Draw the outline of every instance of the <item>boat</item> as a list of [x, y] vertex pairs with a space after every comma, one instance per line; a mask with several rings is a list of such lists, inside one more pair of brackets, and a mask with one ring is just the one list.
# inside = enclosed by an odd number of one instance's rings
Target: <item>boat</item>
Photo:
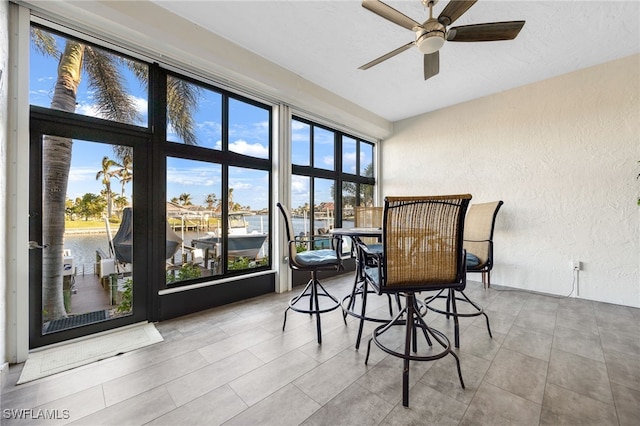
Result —
[[[122, 222], [116, 234], [110, 241], [110, 251], [112, 251], [117, 261], [121, 263], [132, 263], [133, 224], [131, 208], [128, 207], [123, 210]], [[171, 229], [167, 222], [166, 231], [165, 258], [168, 259], [174, 255], [182, 242], [182, 239]], [[110, 233], [108, 228], [108, 233]]]
[[[228, 242], [228, 255], [229, 259], [244, 257], [252, 260], [257, 258], [262, 247], [268, 235], [255, 231], [248, 233], [248, 224], [243, 213], [229, 213]], [[212, 250], [220, 257], [223, 239], [220, 235], [220, 229], [216, 232], [207, 232], [206, 236], [196, 238], [191, 241], [191, 247]]]

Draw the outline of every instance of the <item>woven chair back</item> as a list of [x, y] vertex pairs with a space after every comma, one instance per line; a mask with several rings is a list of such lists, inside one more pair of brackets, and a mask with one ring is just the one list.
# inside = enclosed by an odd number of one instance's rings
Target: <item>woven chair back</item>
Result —
[[384, 259], [383, 286], [390, 287], [412, 288], [417, 290], [445, 284], [459, 284], [465, 282], [465, 272], [462, 247], [463, 239], [464, 219], [471, 195], [463, 194], [460, 195], [412, 197], [385, 197], [383, 232]]
[[502, 201], [491, 202], [471, 205], [466, 215], [464, 233], [464, 247], [467, 251], [477, 256], [482, 266], [490, 261], [491, 251], [491, 245], [493, 238], [496, 217], [499, 210], [503, 203]]
[[[383, 207], [361, 206], [355, 206], [355, 227], [360, 228], [381, 228], [383, 223]], [[376, 243], [378, 238], [364, 237], [360, 239], [366, 244]]]

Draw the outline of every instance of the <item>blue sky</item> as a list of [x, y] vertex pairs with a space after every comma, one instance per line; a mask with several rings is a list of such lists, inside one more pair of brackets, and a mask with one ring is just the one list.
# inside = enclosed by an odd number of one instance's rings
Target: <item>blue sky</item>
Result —
[[[268, 138], [269, 125], [267, 111], [233, 98], [229, 104], [229, 150], [261, 158], [268, 158], [269, 153]], [[167, 200], [188, 192], [194, 204], [203, 204], [207, 194], [214, 193], [219, 199], [221, 195], [220, 169], [219, 165], [169, 158], [167, 164]], [[74, 199], [88, 192], [99, 193], [103, 188], [100, 180], [96, 180], [103, 156], [116, 159], [110, 146], [91, 142], [74, 141], [68, 193], [68, 198]], [[199, 145], [213, 149], [221, 149], [221, 96], [213, 91], [202, 89], [194, 117], [196, 137]], [[268, 182], [266, 172], [235, 168], [230, 171], [230, 186], [233, 190], [234, 202], [256, 209], [266, 208], [268, 203]], [[44, 56], [31, 48], [30, 90], [30, 104], [49, 108], [57, 75], [57, 59]], [[333, 168], [334, 158], [332, 132], [316, 128], [313, 158], [316, 167]], [[140, 116], [139, 125], [147, 125], [147, 100], [146, 89], [126, 68], [122, 67], [126, 89]], [[309, 164], [308, 126], [294, 120], [292, 128], [293, 158], [295, 164]], [[76, 112], [90, 116], [100, 116], [93, 100], [93, 95], [84, 77], [78, 90]], [[309, 179], [293, 177], [292, 186], [292, 207], [300, 206], [309, 201]], [[331, 200], [330, 183], [317, 181], [316, 186], [316, 202]], [[344, 171], [355, 173], [355, 143], [350, 152], [343, 152]], [[169, 140], [181, 143], [180, 139], [170, 126], [167, 130]], [[121, 188], [120, 182], [114, 178], [111, 183], [112, 191], [120, 194]], [[131, 183], [125, 186], [125, 195], [131, 197]], [[58, 38], [58, 50], [64, 47], [64, 40]]]

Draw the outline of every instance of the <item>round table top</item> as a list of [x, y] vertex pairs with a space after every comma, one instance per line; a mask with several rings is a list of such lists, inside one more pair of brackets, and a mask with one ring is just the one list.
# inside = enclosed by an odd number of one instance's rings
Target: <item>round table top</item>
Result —
[[382, 235], [382, 228], [376, 227], [355, 227], [353, 228], [334, 228], [329, 230], [330, 233], [336, 235], [348, 236], [361, 237], [378, 237]]

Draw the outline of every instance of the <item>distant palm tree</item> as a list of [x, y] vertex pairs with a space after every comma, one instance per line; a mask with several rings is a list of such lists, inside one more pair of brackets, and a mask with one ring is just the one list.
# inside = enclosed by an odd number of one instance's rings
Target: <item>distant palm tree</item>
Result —
[[213, 209], [213, 207], [218, 201], [217, 196], [213, 193], [211, 193], [207, 195], [204, 201], [207, 206], [207, 207], [209, 210]]
[[[133, 98], [127, 95], [119, 65], [123, 64], [131, 68], [139, 79], [146, 84], [148, 80], [148, 69], [146, 65], [131, 61], [90, 45], [71, 39], [66, 39], [64, 49], [59, 52], [54, 35], [32, 25], [31, 36], [35, 49], [42, 54], [56, 58], [58, 62], [58, 73], [51, 104], [52, 109], [75, 112], [77, 101], [77, 92], [81, 77], [85, 75], [94, 94], [97, 109], [101, 117], [126, 123], [133, 123], [139, 118]], [[67, 317], [63, 299], [63, 261], [65, 205], [71, 160], [72, 139], [46, 135], [43, 139], [43, 192], [42, 209], [43, 241], [49, 245], [42, 255], [42, 308], [47, 320]], [[196, 144], [192, 114], [197, 102], [199, 89], [194, 85], [169, 77], [167, 87], [168, 118], [186, 144]], [[131, 150], [122, 146], [116, 153], [121, 158]]]
[[125, 207], [129, 204], [129, 200], [124, 196], [115, 195], [113, 198], [113, 203], [120, 212], [122, 212]]
[[187, 193], [181, 193], [179, 197], [180, 204], [184, 206], [192, 205], [192, 203], [191, 194]]
[[105, 187], [105, 196], [107, 203], [107, 216], [109, 219], [112, 215], [112, 211], [113, 199], [112, 195], [111, 186], [110, 182], [113, 177], [117, 176], [117, 171], [109, 170], [113, 167], [123, 167], [115, 161], [105, 156], [102, 161], [102, 169], [96, 173], [96, 180], [102, 179], [102, 183]]
[[116, 171], [116, 175], [120, 181], [121, 185], [121, 196], [124, 197], [125, 195], [125, 185], [133, 180], [133, 163], [132, 158], [130, 154], [125, 154], [122, 160], [122, 165], [120, 169]]
[[233, 211], [234, 210], [233, 191], [234, 190], [233, 188], [229, 188], [228, 192], [228, 196], [227, 199], [229, 211]]

